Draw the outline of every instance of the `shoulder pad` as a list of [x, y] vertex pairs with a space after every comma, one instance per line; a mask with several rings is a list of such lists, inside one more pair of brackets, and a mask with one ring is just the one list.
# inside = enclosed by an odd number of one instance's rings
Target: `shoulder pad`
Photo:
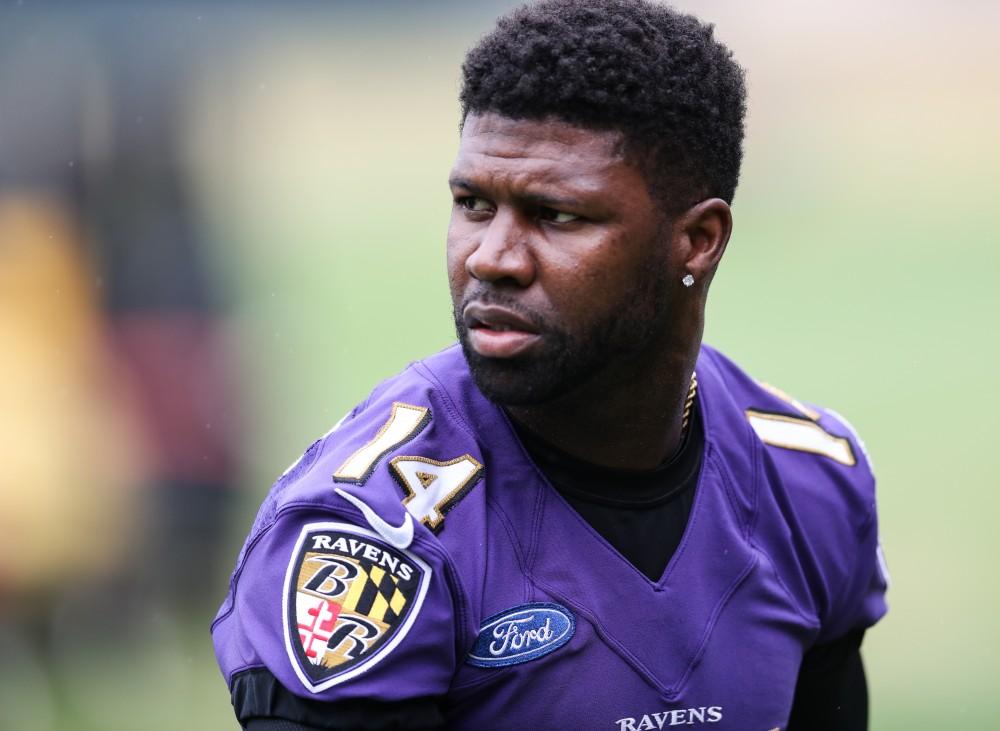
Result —
[[[776, 387], [756, 381], [716, 351], [706, 348], [705, 353], [722, 378], [733, 422], [740, 411], [763, 455], [763, 477], [767, 486], [757, 501], [759, 516], [755, 524], [755, 540], [775, 559], [792, 589], [806, 586], [821, 625], [819, 641], [834, 639], [853, 628], [871, 625], [884, 613], [885, 574], [879, 549], [874, 477], [865, 447], [851, 425], [835, 412], [800, 401]], [[795, 538], [792, 552], [786, 535], [789, 529]]]
[[[357, 693], [382, 700], [440, 694], [450, 681], [456, 656], [473, 630], [458, 618], [449, 560], [434, 533], [443, 530], [446, 514], [482, 479], [483, 467], [476, 442], [455, 417], [447, 395], [412, 367], [377, 388], [369, 398], [316, 443], [280, 477], [268, 494], [237, 564], [229, 594], [213, 626], [217, 652], [229, 680], [248, 662], [265, 665], [288, 689], [329, 699]], [[396, 662], [412, 665], [432, 656], [437, 659], [414, 677], [411, 686], [381, 684]]]

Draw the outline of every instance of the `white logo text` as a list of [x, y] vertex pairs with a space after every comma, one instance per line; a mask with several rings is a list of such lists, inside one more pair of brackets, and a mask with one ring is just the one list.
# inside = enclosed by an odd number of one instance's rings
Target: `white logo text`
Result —
[[721, 706], [711, 706], [664, 711], [651, 714], [646, 714], [638, 718], [628, 717], [617, 720], [619, 731], [652, 731], [671, 726], [686, 725], [693, 725], [697, 723], [715, 723], [721, 721], [723, 716]]
[[489, 652], [495, 656], [503, 655], [508, 648], [515, 651], [530, 648], [532, 644], [543, 645], [551, 640], [554, 634], [551, 628], [551, 617], [546, 618], [545, 624], [536, 629], [529, 629], [523, 632], [518, 626], [519, 624], [534, 621], [534, 615], [498, 623], [493, 629], [492, 634], [496, 641], [490, 643]]

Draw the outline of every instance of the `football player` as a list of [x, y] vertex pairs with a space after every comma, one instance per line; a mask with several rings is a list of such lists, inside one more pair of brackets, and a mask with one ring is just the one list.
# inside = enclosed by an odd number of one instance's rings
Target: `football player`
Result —
[[515, 11], [468, 53], [463, 69], [461, 141], [450, 179], [454, 205], [446, 246], [458, 345], [416, 363], [378, 387], [276, 482], [253, 525], [213, 628], [216, 649], [240, 724], [253, 731], [320, 729], [581, 729], [635, 731], [679, 726], [744, 731], [866, 728], [867, 692], [859, 648], [864, 631], [884, 614], [885, 577], [879, 565], [873, 474], [859, 439], [841, 417], [757, 382], [701, 341], [707, 292], [732, 231], [731, 205], [740, 167], [745, 105], [744, 74], [707, 24], [643, 0], [550, 0]]

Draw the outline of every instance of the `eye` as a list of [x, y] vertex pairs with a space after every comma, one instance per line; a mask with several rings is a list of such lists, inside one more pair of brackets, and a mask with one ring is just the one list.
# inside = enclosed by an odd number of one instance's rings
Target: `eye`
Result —
[[457, 204], [469, 211], [476, 212], [487, 212], [493, 209], [490, 202], [483, 198], [475, 196], [466, 196], [456, 199]]
[[539, 217], [544, 220], [560, 224], [571, 223], [581, 219], [581, 216], [574, 214], [545, 207], [542, 207], [539, 211]]

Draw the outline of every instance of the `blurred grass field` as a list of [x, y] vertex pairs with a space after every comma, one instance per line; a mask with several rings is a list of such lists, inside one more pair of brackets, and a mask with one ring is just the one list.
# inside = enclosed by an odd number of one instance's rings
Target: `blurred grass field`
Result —
[[[735, 205], [736, 230], [710, 299], [706, 338], [755, 375], [807, 401], [831, 406], [849, 418], [867, 441], [879, 479], [882, 538], [892, 574], [890, 613], [865, 639], [874, 731], [1000, 728], [1000, 696], [993, 666], [1000, 644], [996, 558], [1000, 550], [996, 389], [998, 290], [997, 182], [1000, 57], [992, 32], [999, 12], [987, 2], [836, 4], [698, 2], [675, 3], [712, 21], [749, 73], [751, 108], [744, 173]], [[392, 2], [379, 10], [303, 17], [256, 7], [247, 45], [217, 59], [198, 84], [191, 120], [190, 177], [218, 246], [215, 263], [236, 296], [232, 338], [247, 370], [252, 446], [243, 516], [230, 536], [233, 558], [259, 501], [275, 476], [381, 379], [453, 340], [444, 267], [444, 238], [450, 203], [445, 181], [457, 141], [457, 78], [461, 55], [505, 4], [409, 6]], [[18, 702], [27, 728], [44, 716], [62, 731], [142, 729], [235, 729], [226, 691], [212, 660], [206, 616], [159, 623], [139, 644], [93, 656], [68, 653], [56, 676], [53, 707], [28, 668], [0, 670], [0, 704]], [[207, 9], [202, 20], [223, 27], [235, 11]]]

